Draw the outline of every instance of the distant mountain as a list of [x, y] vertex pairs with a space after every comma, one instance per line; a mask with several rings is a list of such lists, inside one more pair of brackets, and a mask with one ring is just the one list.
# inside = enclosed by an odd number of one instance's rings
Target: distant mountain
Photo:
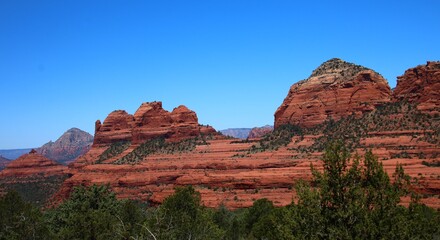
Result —
[[0, 170], [4, 169], [6, 166], [11, 160], [3, 157], [3, 156], [0, 155]]
[[28, 148], [24, 149], [8, 149], [0, 150], [0, 155], [7, 159], [14, 160], [23, 155], [30, 152], [33, 149], [31, 148]]
[[241, 139], [245, 139], [248, 137], [249, 133], [251, 130], [251, 128], [228, 128], [230, 129], [220, 130], [220, 131], [222, 134], [228, 136]]
[[252, 129], [249, 133], [248, 138], [258, 138], [262, 137], [267, 134], [271, 133], [274, 129], [274, 127], [270, 125], [266, 125], [262, 127], [256, 127]]
[[45, 144], [41, 147], [36, 150], [37, 152], [50, 159], [58, 162], [63, 164], [67, 164], [71, 162], [81, 155], [88, 151], [90, 147], [93, 142], [93, 136], [88, 133], [77, 128], [72, 128], [67, 131], [60, 137], [54, 142], [51, 141]]

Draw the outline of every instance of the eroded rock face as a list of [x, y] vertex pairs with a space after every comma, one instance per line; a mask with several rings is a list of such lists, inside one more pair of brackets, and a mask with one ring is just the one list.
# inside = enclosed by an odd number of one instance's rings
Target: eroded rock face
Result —
[[393, 93], [394, 100], [397, 101], [407, 100], [418, 104], [417, 108], [422, 111], [432, 114], [439, 113], [440, 111], [440, 62], [429, 62], [425, 65], [420, 65], [414, 68], [409, 69], [405, 71], [404, 75], [397, 77], [397, 85]]
[[171, 112], [164, 110], [161, 102], [152, 102], [150, 103], [143, 103], [133, 115], [121, 110], [115, 111], [109, 114], [102, 124], [98, 119], [95, 125], [95, 144], [108, 144], [120, 141], [130, 141], [134, 144], [141, 143], [154, 138], [161, 136], [171, 140], [179, 140], [185, 138], [197, 136], [201, 134], [209, 134], [217, 132], [212, 127], [199, 125], [196, 113], [184, 106], [180, 106], [176, 108]]
[[98, 119], [95, 124], [95, 129], [94, 144], [103, 144], [127, 140], [131, 140], [132, 136], [132, 130], [134, 126], [134, 117], [123, 110], [116, 110], [109, 114], [102, 124]]
[[67, 131], [59, 138], [54, 142], [49, 142], [45, 144], [41, 147], [36, 150], [39, 153], [50, 159], [54, 160], [60, 163], [68, 164], [74, 160], [79, 156], [87, 152], [90, 148], [93, 142], [93, 136], [88, 133], [81, 130], [77, 128], [72, 128]]
[[391, 95], [391, 90], [386, 80], [379, 74], [370, 69], [338, 59], [331, 59], [317, 68], [308, 79], [299, 82], [293, 85], [284, 101], [275, 113], [275, 128], [285, 124], [299, 125], [305, 127], [312, 127], [323, 122], [330, 117], [335, 120], [353, 114], [360, 115], [365, 112], [373, 110], [376, 106], [390, 101]]
[[17, 159], [10, 162], [0, 173], [0, 178], [11, 177], [17, 178], [30, 177], [34, 175], [42, 175], [47, 176], [58, 175], [62, 175], [67, 169], [67, 167], [62, 165], [39, 154], [34, 149], [30, 153], [23, 155]]
[[256, 127], [251, 130], [248, 136], [248, 138], [260, 138], [269, 133], [273, 131], [273, 126], [267, 125], [266, 126], [260, 127]]

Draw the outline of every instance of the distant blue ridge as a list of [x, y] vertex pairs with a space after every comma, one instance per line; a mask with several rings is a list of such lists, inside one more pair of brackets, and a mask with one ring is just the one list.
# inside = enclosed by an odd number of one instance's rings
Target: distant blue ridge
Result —
[[26, 149], [10, 149], [0, 150], [0, 155], [7, 159], [14, 160], [21, 156], [22, 155], [28, 153], [32, 150], [32, 148], [28, 148]]

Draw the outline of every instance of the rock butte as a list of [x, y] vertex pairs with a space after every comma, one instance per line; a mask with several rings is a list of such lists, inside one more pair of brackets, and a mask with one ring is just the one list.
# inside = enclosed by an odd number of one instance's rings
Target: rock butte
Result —
[[122, 110], [115, 111], [109, 114], [102, 124], [98, 119], [95, 124], [95, 132], [94, 145], [107, 144], [119, 141], [131, 141], [134, 145], [160, 136], [164, 136], [171, 141], [176, 141], [190, 137], [194, 137], [203, 134], [211, 134], [216, 132], [212, 127], [199, 125], [197, 115], [186, 107], [182, 105], [176, 108], [171, 112], [164, 110], [161, 102], [153, 102], [149, 103], [143, 103], [133, 116]]
[[[119, 197], [146, 200], [154, 204], [160, 203], [173, 192], [174, 187], [192, 184], [201, 193], [202, 201], [206, 206], [217, 207], [222, 204], [232, 209], [251, 206], [256, 199], [267, 198], [279, 206], [289, 204], [293, 197], [292, 185], [299, 179], [311, 179], [310, 164], [314, 165], [317, 169], [321, 169], [320, 158], [323, 152], [317, 151], [305, 152], [298, 149], [310, 147], [319, 140], [323, 133], [319, 132], [302, 136], [293, 136], [289, 143], [275, 151], [249, 152], [252, 146], [259, 140], [245, 141], [224, 138], [216, 134], [214, 129], [199, 125], [195, 113], [182, 106], [177, 108], [170, 113], [162, 109], [160, 102], [144, 103], [133, 116], [121, 110], [111, 113], [103, 123], [96, 122], [95, 141], [90, 151], [70, 165], [69, 171], [72, 177], [66, 180], [55, 198], [61, 200], [65, 198], [73, 187], [82, 184], [110, 184]], [[310, 78], [293, 85], [287, 97], [275, 114], [275, 127], [288, 123], [311, 127], [323, 122], [329, 117], [337, 119], [353, 114], [357, 116], [374, 111], [379, 105], [397, 101], [397, 95], [393, 98], [387, 82], [376, 72], [338, 59], [332, 59], [315, 70]], [[417, 191], [426, 194], [422, 201], [433, 207], [440, 207], [440, 167], [428, 167], [423, 161], [435, 162], [440, 160], [440, 149], [438, 143], [432, 143], [426, 140], [426, 135], [433, 134], [433, 130], [420, 129], [419, 125], [411, 124], [398, 130], [388, 131], [369, 131], [359, 139], [360, 146], [355, 150], [359, 153], [370, 147], [383, 163], [387, 173], [392, 174], [397, 163], [403, 164], [407, 174], [418, 180]], [[114, 164], [120, 159], [139, 147], [140, 143], [159, 136], [165, 136], [168, 142], [177, 142], [182, 139], [194, 137], [202, 133], [206, 135], [213, 134], [204, 144], [199, 144], [192, 150], [175, 153], [157, 152], [147, 155], [135, 164]], [[122, 140], [133, 142], [130, 146], [118, 154], [98, 163], [101, 155], [114, 143]], [[401, 90], [398, 95], [399, 100], [407, 99], [416, 103], [435, 102], [431, 97], [424, 101], [421, 96], [413, 100], [412, 95]], [[431, 87], [432, 81], [425, 81], [424, 94], [436, 97], [439, 90], [435, 82]], [[399, 78], [398, 89], [409, 84], [416, 75], [405, 73], [404, 77]], [[390, 119], [405, 119], [405, 114], [390, 114]], [[430, 76], [438, 76], [438, 70], [430, 72]], [[404, 198], [402, 203], [407, 204], [410, 199]], [[433, 117], [431, 121], [440, 121]]]
[[287, 96], [275, 113], [275, 128], [287, 124], [298, 125], [304, 127], [312, 127], [324, 122], [328, 117], [338, 121], [342, 117], [348, 116], [353, 114], [360, 115], [365, 112], [373, 110], [375, 106], [391, 101], [391, 90], [386, 80], [379, 74], [370, 69], [335, 58], [322, 64], [315, 70], [309, 78], [301, 81], [292, 85]]

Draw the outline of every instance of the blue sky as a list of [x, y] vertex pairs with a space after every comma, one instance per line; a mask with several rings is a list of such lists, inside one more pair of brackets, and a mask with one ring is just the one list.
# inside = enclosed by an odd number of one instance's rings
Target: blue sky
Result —
[[38, 147], [50, 140], [55, 140], [68, 128], [77, 127], [93, 134], [95, 119], [103, 120], [112, 110], [123, 109], [133, 114], [142, 102], [160, 100], [168, 111], [182, 104], [197, 112], [200, 123], [212, 125], [218, 130], [235, 127], [250, 127], [273, 124], [273, 114], [285, 97], [292, 84], [309, 76], [312, 70], [328, 59], [336, 57], [374, 69], [383, 75], [394, 88], [397, 76], [402, 75], [405, 70], [430, 60], [440, 60], [440, 2], [435, 0], [407, 1], [223, 1], [84, 1], [80, 0], [28, 1], [0, 1], [0, 137], [0, 149]]

